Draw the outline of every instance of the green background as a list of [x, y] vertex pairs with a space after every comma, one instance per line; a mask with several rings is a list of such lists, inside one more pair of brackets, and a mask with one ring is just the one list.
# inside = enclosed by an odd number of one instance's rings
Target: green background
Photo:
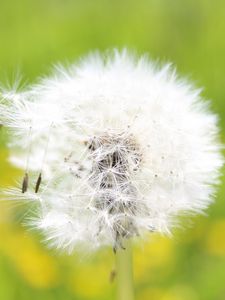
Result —
[[[153, 59], [174, 62], [179, 73], [188, 77], [198, 86], [203, 87], [203, 97], [212, 99], [212, 109], [220, 115], [221, 137], [224, 142], [225, 113], [225, 0], [219, 0], [89, 0], [0, 0], [0, 80], [3, 85], [12, 85], [20, 73], [22, 85], [33, 82], [42, 75], [49, 73], [53, 64], [59, 62], [67, 64], [93, 49], [103, 50], [114, 47], [126, 47], [136, 49], [138, 53], [148, 52]], [[114, 258], [111, 249], [104, 249], [96, 254], [88, 256], [76, 254], [69, 257], [49, 250], [40, 243], [41, 237], [25, 229], [21, 224], [26, 209], [18, 204], [10, 205], [2, 201], [0, 209], [0, 300], [31, 300], [113, 299], [115, 292], [115, 283], [109, 283], [109, 274], [114, 265]], [[184, 230], [180, 229], [173, 239], [156, 236], [134, 248], [134, 270], [136, 299], [144, 300], [225, 300], [225, 191], [222, 183], [215, 203], [207, 212], [208, 216], [201, 216], [184, 223], [193, 224]], [[0, 135], [0, 188], [12, 185], [21, 178], [21, 173], [8, 164], [8, 151], [6, 147], [6, 132], [1, 128]]]

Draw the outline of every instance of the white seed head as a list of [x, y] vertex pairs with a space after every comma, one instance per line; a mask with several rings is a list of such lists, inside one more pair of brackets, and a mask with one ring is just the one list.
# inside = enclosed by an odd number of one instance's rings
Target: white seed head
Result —
[[211, 202], [222, 164], [221, 147], [218, 138], [217, 117], [209, 111], [207, 102], [201, 99], [199, 90], [195, 90], [185, 81], [177, 78], [175, 71], [168, 64], [161, 68], [154, 64], [145, 56], [138, 58], [124, 50], [120, 52], [116, 50], [106, 55], [91, 54], [67, 70], [58, 66], [51, 77], [42, 79], [39, 83], [30, 87], [25, 91], [2, 91], [2, 99], [0, 103], [1, 123], [11, 129], [11, 162], [24, 169], [25, 174], [22, 185], [9, 191], [11, 199], [31, 201], [38, 204], [36, 216], [30, 223], [43, 231], [51, 245], [71, 251], [76, 247], [82, 245], [92, 249], [104, 245], [111, 245], [116, 249], [123, 246], [123, 239], [153, 231], [169, 234], [179, 215], [200, 213], [206, 209]]

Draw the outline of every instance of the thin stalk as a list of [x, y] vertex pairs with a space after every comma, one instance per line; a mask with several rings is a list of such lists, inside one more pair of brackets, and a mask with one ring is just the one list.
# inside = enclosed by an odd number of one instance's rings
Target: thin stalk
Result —
[[131, 240], [126, 240], [124, 244], [125, 248], [125, 250], [121, 249], [118, 250], [116, 254], [116, 262], [117, 282], [117, 300], [134, 300], [134, 293], [133, 278], [133, 274], [132, 253], [132, 247]]

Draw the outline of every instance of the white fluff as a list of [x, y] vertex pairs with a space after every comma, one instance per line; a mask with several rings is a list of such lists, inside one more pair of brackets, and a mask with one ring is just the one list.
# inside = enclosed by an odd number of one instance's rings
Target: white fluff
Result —
[[[26, 171], [29, 177], [29, 184], [27, 192], [21, 194], [21, 187], [11, 190], [10, 197], [19, 200], [23, 199], [36, 202], [39, 206], [36, 218], [31, 223], [44, 232], [51, 245], [71, 251], [78, 245], [94, 248], [104, 245], [111, 245], [116, 249], [123, 246], [123, 239], [151, 231], [169, 234], [179, 215], [199, 213], [206, 209], [211, 202], [223, 160], [220, 153], [221, 147], [218, 141], [217, 117], [209, 111], [207, 102], [201, 99], [199, 90], [194, 89], [185, 81], [178, 79], [174, 70], [168, 65], [160, 68], [144, 56], [138, 58], [125, 50], [121, 52], [115, 50], [105, 55], [91, 54], [67, 70], [61, 67], [56, 67], [51, 77], [43, 79], [23, 92], [3, 91], [0, 106], [2, 124], [11, 129], [11, 160]], [[43, 179], [38, 193], [34, 193], [34, 186], [40, 171]]]

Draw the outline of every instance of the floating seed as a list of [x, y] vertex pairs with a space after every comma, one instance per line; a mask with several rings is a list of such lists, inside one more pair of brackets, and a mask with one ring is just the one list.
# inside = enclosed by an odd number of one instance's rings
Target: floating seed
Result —
[[39, 189], [42, 179], [42, 174], [40, 173], [37, 180], [35, 187], [35, 193], [37, 193]]
[[22, 193], [25, 193], [26, 192], [28, 188], [28, 184], [29, 178], [28, 177], [28, 173], [25, 173], [22, 184]]

